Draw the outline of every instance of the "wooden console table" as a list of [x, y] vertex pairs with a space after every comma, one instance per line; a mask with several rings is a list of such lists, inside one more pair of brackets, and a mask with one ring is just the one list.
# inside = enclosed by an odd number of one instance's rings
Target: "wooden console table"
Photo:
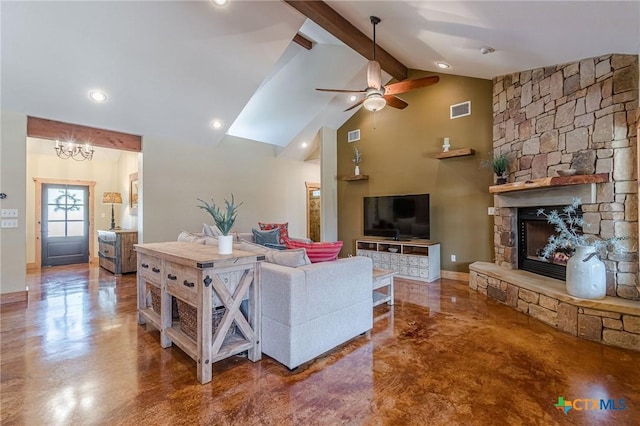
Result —
[[[137, 271], [139, 324], [149, 324], [160, 331], [160, 343], [163, 349], [175, 344], [197, 362], [197, 379], [202, 384], [210, 382], [212, 378], [212, 363], [248, 350], [248, 358], [254, 362], [261, 359], [260, 333], [260, 262], [264, 256], [235, 249], [232, 255], [219, 255], [216, 247], [183, 242], [135, 244], [138, 263]], [[196, 340], [191, 338], [180, 329], [180, 321], [172, 318], [173, 298], [177, 298], [191, 306], [197, 311]], [[213, 308], [223, 306], [227, 309], [214, 334], [212, 324]], [[152, 289], [159, 297], [155, 312], [148, 293]], [[242, 313], [240, 306], [244, 299], [248, 300], [247, 315]], [[235, 332], [227, 333], [234, 322], [236, 326]]]

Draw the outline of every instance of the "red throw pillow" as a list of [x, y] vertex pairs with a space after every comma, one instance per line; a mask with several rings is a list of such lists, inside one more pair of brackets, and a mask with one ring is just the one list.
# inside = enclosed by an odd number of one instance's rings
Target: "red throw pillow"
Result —
[[288, 231], [288, 222], [279, 224], [277, 223], [267, 223], [257, 222], [261, 230], [272, 230], [277, 228], [281, 229], [280, 230], [279, 244], [285, 244], [285, 240], [289, 238]]
[[315, 263], [327, 261], [332, 261], [336, 259], [343, 245], [343, 241], [331, 242], [316, 242], [310, 243], [293, 240], [286, 238], [285, 243], [288, 249], [304, 248], [311, 262]]

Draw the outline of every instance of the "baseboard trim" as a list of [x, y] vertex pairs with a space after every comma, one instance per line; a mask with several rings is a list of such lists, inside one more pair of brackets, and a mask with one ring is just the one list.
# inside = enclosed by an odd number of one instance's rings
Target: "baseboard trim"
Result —
[[441, 271], [441, 278], [456, 280], [462, 281], [469, 282], [469, 273], [452, 271], [442, 270]]
[[30, 263], [27, 263], [26, 265], [26, 269], [29, 270], [34, 270], [38, 269], [36, 267], [36, 263], [34, 262]]
[[28, 290], [23, 291], [15, 292], [10, 293], [0, 294], [0, 306], [8, 304], [19, 303], [24, 303], [28, 302]]

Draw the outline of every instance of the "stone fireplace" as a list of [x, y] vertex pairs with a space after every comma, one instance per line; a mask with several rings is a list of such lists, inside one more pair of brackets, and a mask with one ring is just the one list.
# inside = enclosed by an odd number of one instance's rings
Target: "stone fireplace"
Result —
[[[577, 175], [605, 176], [599, 183], [541, 188], [532, 194], [531, 190], [515, 187], [513, 192], [495, 193], [494, 251], [496, 265], [518, 270], [519, 257], [517, 215], [517, 207], [558, 206], [570, 204], [573, 197], [581, 198], [585, 224], [584, 232], [600, 238], [624, 237], [625, 252], [610, 255], [606, 258], [608, 295], [627, 299], [640, 300], [638, 288], [638, 208], [636, 111], [638, 107], [638, 55], [609, 55], [556, 66], [546, 67], [500, 77], [494, 79], [494, 129], [493, 144], [495, 152], [509, 154], [509, 182], [524, 184], [541, 179], [558, 177], [558, 169], [578, 169]], [[539, 204], [531, 204], [532, 195]], [[513, 197], [520, 192], [527, 195]], [[562, 195], [555, 194], [561, 188]]]
[[[494, 197], [494, 263], [476, 262], [470, 265], [469, 288], [505, 304], [568, 334], [607, 344], [640, 351], [640, 295], [638, 281], [638, 178], [637, 161], [638, 79], [638, 56], [612, 54], [561, 65], [545, 67], [494, 78], [493, 84], [493, 148], [495, 153], [507, 153], [509, 161], [509, 184], [490, 187]], [[584, 222], [583, 233], [604, 239], [612, 237], [626, 238], [623, 253], [609, 253], [604, 261], [607, 269], [607, 298], [600, 300], [586, 300], [568, 296], [563, 278], [552, 278], [520, 269], [521, 256], [535, 258], [545, 229], [539, 224], [524, 225], [526, 232], [536, 233], [535, 241], [529, 249], [518, 238], [523, 226], [518, 219], [520, 209], [548, 206], [560, 208], [571, 203], [574, 197], [580, 198]], [[575, 176], [558, 177], [557, 170], [570, 168], [578, 170]]]

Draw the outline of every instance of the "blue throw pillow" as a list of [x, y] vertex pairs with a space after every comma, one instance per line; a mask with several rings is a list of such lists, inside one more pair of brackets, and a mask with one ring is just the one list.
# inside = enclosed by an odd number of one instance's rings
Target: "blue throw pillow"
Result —
[[264, 231], [253, 228], [252, 231], [256, 244], [264, 245], [269, 244], [279, 244], [280, 230], [279, 228]]

